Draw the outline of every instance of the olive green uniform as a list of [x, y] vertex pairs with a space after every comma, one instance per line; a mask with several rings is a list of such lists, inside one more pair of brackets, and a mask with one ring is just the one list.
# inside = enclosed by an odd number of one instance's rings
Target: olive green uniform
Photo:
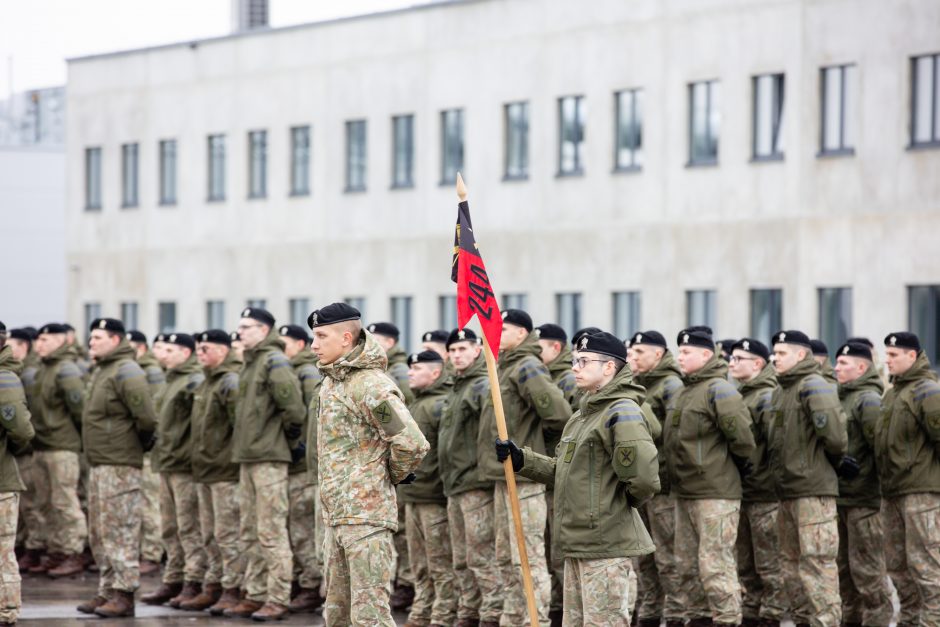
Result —
[[[141, 559], [156, 563], [161, 561], [164, 552], [161, 535], [159, 498], [160, 478], [152, 463], [152, 452], [145, 452], [141, 476], [141, 495], [142, 499], [141, 522]], [[147, 350], [144, 354], [137, 357], [137, 362], [144, 371], [155, 407], [159, 406], [159, 402], [166, 387], [165, 373], [151, 351]]]

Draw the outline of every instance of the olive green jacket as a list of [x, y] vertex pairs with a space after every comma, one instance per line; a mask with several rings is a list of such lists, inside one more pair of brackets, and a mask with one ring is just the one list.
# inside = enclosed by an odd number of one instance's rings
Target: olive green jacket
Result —
[[134, 359], [134, 348], [123, 338], [119, 345], [109, 354], [97, 359], [85, 402], [82, 423], [82, 444], [89, 465], [120, 465], [141, 468], [143, 456], [142, 442], [150, 442], [156, 427], [157, 419], [144, 372]]
[[444, 494], [449, 498], [468, 491], [482, 489], [493, 490], [493, 481], [483, 479], [478, 467], [477, 443], [480, 433], [480, 418], [482, 409], [490, 397], [490, 388], [485, 360], [482, 354], [463, 372], [457, 374], [440, 422], [437, 450]]
[[[646, 389], [646, 402], [661, 425], [665, 425], [667, 418], [674, 407], [676, 398], [683, 387], [681, 372], [675, 359], [671, 352], [666, 350], [658, 364], [647, 373], [635, 375], [634, 380]], [[662, 494], [668, 495], [671, 489], [669, 479], [668, 467], [665, 461], [663, 446], [662, 427], [658, 433], [652, 433], [659, 452], [659, 469], [661, 489]]]
[[446, 504], [447, 500], [444, 494], [438, 454], [439, 444], [439, 430], [443, 415], [446, 410], [454, 383], [453, 377], [444, 369], [438, 379], [426, 389], [414, 390], [415, 400], [409, 408], [413, 418], [430, 445], [429, 451], [415, 471], [416, 478], [410, 485], [398, 485], [398, 495], [401, 502]]
[[882, 409], [881, 397], [885, 387], [875, 367], [871, 364], [866, 372], [855, 380], [838, 386], [838, 392], [844, 413], [847, 419], [847, 432], [848, 454], [858, 462], [860, 469], [859, 475], [855, 479], [849, 480], [839, 477], [839, 497], [836, 502], [839, 506], [881, 508], [881, 487], [875, 462], [875, 435]]
[[81, 422], [84, 403], [84, 385], [81, 371], [73, 361], [71, 347], [64, 345], [43, 359], [36, 377], [32, 417], [36, 435], [32, 443], [34, 450], [41, 451], [53, 451], [58, 450], [76, 452], [81, 452]]
[[912, 367], [905, 373], [893, 379], [894, 386], [887, 391], [883, 400], [882, 418], [876, 432], [875, 447], [877, 464], [881, 478], [882, 490], [885, 497], [895, 497], [913, 493], [940, 492], [940, 386], [925, 354], [921, 352]]
[[147, 380], [155, 406], [159, 406], [159, 401], [165, 391], [166, 385], [166, 376], [163, 369], [151, 351], [147, 350], [143, 355], [137, 358], [137, 362], [145, 372]]
[[831, 384], [838, 385], [838, 384], [834, 368], [828, 358], [821, 364], [819, 364], [819, 373], [823, 378], [825, 380]]
[[163, 473], [192, 473], [192, 418], [194, 399], [196, 390], [206, 378], [194, 352], [185, 362], [167, 372], [167, 385], [160, 404], [158, 417], [157, 441], [152, 457], [153, 469]]
[[727, 379], [727, 364], [715, 354], [700, 370], [684, 377], [684, 387], [676, 398], [675, 407], [664, 425], [664, 451], [669, 470], [673, 496], [688, 499], [740, 499], [742, 495], [741, 477], [731, 455], [749, 459], [755, 448], [750, 415], [740, 394]]
[[[546, 365], [553, 382], [561, 391], [565, 399], [571, 407], [572, 412], [578, 411], [582, 392], [577, 388], [574, 374], [572, 368], [572, 353], [570, 348], [566, 345], [556, 359]], [[547, 454], [553, 454], [560, 440], [561, 431], [546, 430], [544, 435]]]
[[846, 421], [837, 394], [836, 387], [824, 380], [811, 354], [786, 373], [777, 375], [779, 387], [775, 390], [772, 399], [772, 410], [774, 414], [769, 433], [770, 459], [780, 498], [787, 499], [815, 496], [838, 497], [838, 479], [827, 455], [841, 459], [847, 449]]
[[0, 351], [0, 492], [24, 491], [25, 487], [20, 476], [15, 458], [18, 453], [18, 449], [26, 447], [35, 434], [23, 387], [18, 375], [22, 368], [22, 363], [12, 357], [12, 349], [5, 345]]
[[755, 378], [741, 384], [738, 389], [750, 413], [752, 421], [752, 432], [755, 443], [755, 451], [750, 457], [752, 468], [750, 474], [742, 478], [742, 501], [747, 502], [777, 502], [776, 481], [770, 463], [768, 452], [768, 437], [769, 421], [773, 419], [772, 404], [772, 395], [777, 386], [775, 371], [771, 364], [767, 364]]
[[[535, 333], [531, 333], [516, 349], [501, 352], [498, 365], [498, 375], [508, 434], [520, 447], [527, 446], [537, 453], [546, 454], [544, 433], [548, 431], [561, 432], [571, 415], [571, 408], [561, 391], [552, 381], [549, 372], [540, 359], [540, 346]], [[495, 481], [505, 481], [503, 466], [496, 458], [492, 447], [498, 434], [494, 406], [490, 397], [482, 410], [477, 452], [482, 478]]]
[[554, 511], [552, 547], [557, 547], [566, 558], [597, 559], [651, 554], [655, 548], [636, 508], [659, 491], [658, 454], [641, 408], [644, 395], [642, 388], [633, 383], [629, 368], [625, 367], [603, 388], [582, 398], [580, 410], [567, 422], [555, 457], [539, 454], [526, 446], [520, 475], [554, 487]]
[[192, 472], [194, 480], [200, 483], [230, 482], [239, 480], [239, 465], [232, 462], [233, 437], [239, 394], [239, 373], [242, 363], [231, 349], [225, 359], [215, 368], [204, 368], [204, 380], [196, 390], [193, 402], [192, 417]]
[[284, 345], [276, 330], [272, 329], [268, 336], [252, 349], [246, 349], [244, 353], [245, 364], [240, 376], [240, 388], [234, 435], [233, 460], [237, 463], [276, 462], [291, 463], [291, 451], [300, 440], [288, 441], [285, 430], [292, 426], [302, 430], [306, 417], [299, 381], [283, 351]]
[[[311, 404], [317, 400], [322, 382], [321, 376], [317, 367], [317, 356], [306, 348], [290, 359], [291, 366], [298, 378], [301, 388], [303, 404], [305, 411], [304, 424], [300, 441], [305, 443], [309, 441], [310, 432], [314, 432], [313, 447], [315, 451], [315, 440], [316, 425], [310, 426], [311, 418], [315, 421], [316, 413], [316, 406], [313, 407], [313, 413], [311, 413]], [[289, 466], [289, 475], [308, 472], [309, 467], [306, 456]], [[311, 478], [315, 481], [315, 475]]]
[[414, 399], [414, 395], [409, 384], [407, 359], [408, 355], [397, 342], [387, 353], [387, 373], [394, 381], [402, 393], [405, 401], [406, 405], [410, 405]]

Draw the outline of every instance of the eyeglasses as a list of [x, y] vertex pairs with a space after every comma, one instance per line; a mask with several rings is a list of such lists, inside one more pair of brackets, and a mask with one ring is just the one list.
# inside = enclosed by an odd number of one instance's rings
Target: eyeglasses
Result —
[[759, 358], [753, 357], [746, 357], [734, 355], [733, 355], [729, 357], [729, 362], [746, 361], [752, 361], [757, 359]]
[[585, 368], [588, 363], [591, 362], [605, 363], [609, 360], [591, 359], [583, 357], [578, 358], [574, 358], [572, 361], [572, 368], [577, 367], [581, 369]]

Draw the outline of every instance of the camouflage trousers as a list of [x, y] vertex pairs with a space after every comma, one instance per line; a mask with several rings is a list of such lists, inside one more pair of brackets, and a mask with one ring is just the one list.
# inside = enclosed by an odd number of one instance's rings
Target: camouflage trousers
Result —
[[940, 493], [919, 493], [884, 499], [883, 508], [887, 570], [897, 589], [901, 606], [899, 624], [940, 626], [940, 531]]
[[289, 505], [288, 525], [290, 544], [293, 555], [293, 575], [302, 589], [319, 589], [321, 585], [323, 564], [320, 549], [317, 542], [317, 534], [321, 525], [318, 509], [318, 485], [310, 481], [308, 473], [304, 472], [288, 476]]
[[439, 504], [405, 503], [406, 533], [410, 563], [415, 589], [415, 595], [408, 619], [410, 625], [451, 625], [456, 619], [457, 599], [447, 512], [446, 506]]
[[[529, 624], [526, 595], [524, 590], [521, 563], [506, 482], [496, 481], [494, 491], [494, 517], [496, 561], [499, 567], [503, 586], [503, 609], [499, 625], [506, 627]], [[516, 485], [520, 508], [525, 546], [531, 573], [539, 622], [547, 625], [550, 600], [550, 579], [546, 562], [544, 533], [547, 510], [544, 485], [521, 482]]]
[[459, 590], [459, 599], [457, 613], [458, 619], [464, 618], [498, 622], [502, 611], [502, 582], [496, 563], [494, 517], [494, 495], [492, 490], [472, 490], [450, 497], [447, 505], [453, 555], [453, 565]]
[[791, 615], [795, 623], [803, 623], [818, 627], [837, 627], [841, 622], [841, 605], [836, 559], [838, 547], [838, 530], [835, 497], [805, 497], [781, 501], [778, 514], [778, 529], [783, 577], [791, 607]]
[[737, 624], [741, 622], [741, 592], [736, 573], [735, 545], [740, 515], [740, 501], [731, 499], [706, 499], [696, 500], [677, 498], [675, 509], [676, 516], [675, 533], [675, 560], [680, 587], [678, 593], [687, 618], [711, 618], [716, 622]]
[[886, 565], [884, 551], [884, 529], [880, 509], [867, 507], [849, 507], [837, 506], [839, 545], [837, 559], [843, 623], [857, 623], [869, 626], [888, 626], [893, 616], [893, 605], [886, 575]]
[[160, 473], [160, 504], [162, 537], [167, 556], [163, 577], [164, 583], [178, 583], [183, 581], [200, 582], [205, 578], [207, 560], [200, 527], [199, 505], [195, 482], [190, 474], [182, 473]]
[[139, 587], [140, 502], [140, 469], [128, 466], [100, 465], [90, 467], [88, 485], [89, 541], [99, 572], [98, 595], [106, 596], [109, 589], [133, 592]]
[[631, 624], [632, 604], [629, 597], [629, 581], [632, 570], [632, 559], [625, 557], [600, 559], [586, 559], [566, 558], [564, 564], [564, 606], [562, 623], [564, 627], [598, 626], [627, 627]]
[[394, 627], [395, 623], [391, 614], [389, 593], [393, 570], [393, 547], [392, 532], [386, 528], [367, 525], [341, 525], [332, 527], [327, 532], [328, 539], [327, 592], [323, 614], [325, 625], [329, 627], [346, 627], [350, 625], [361, 625]]
[[219, 481], [211, 484], [197, 483], [196, 487], [198, 499], [200, 530], [207, 558], [207, 568], [202, 584], [220, 584], [224, 589], [241, 588], [244, 571], [244, 560], [239, 548], [239, 525], [238, 482]]
[[17, 535], [17, 543], [28, 549], [41, 550], [46, 548], [44, 533], [46, 526], [40, 510], [36, 505], [37, 494], [34, 479], [34, 465], [33, 454], [17, 457], [16, 461], [25, 489], [20, 495], [19, 502], [19, 525]]
[[84, 549], [87, 538], [87, 528], [86, 519], [78, 499], [77, 490], [79, 479], [79, 456], [77, 452], [61, 451], [37, 451], [33, 453], [33, 464], [32, 473], [35, 490], [34, 507], [38, 508], [41, 517], [45, 522], [44, 532], [46, 548], [50, 552], [72, 555], [80, 554]]
[[680, 619], [684, 613], [677, 596], [678, 582], [674, 552], [675, 518], [675, 498], [668, 495], [657, 495], [640, 508], [639, 512], [657, 548], [654, 553], [636, 558], [637, 595], [636, 600], [638, 618], [664, 617], [668, 619]]
[[160, 488], [160, 475], [153, 470], [151, 462], [151, 453], [144, 453], [141, 486], [142, 507], [141, 514], [141, 559], [159, 563], [162, 558], [164, 552], [161, 535], [159, 498]]
[[241, 517], [240, 538], [242, 549], [246, 559], [244, 586], [247, 599], [258, 602], [267, 602], [289, 605], [292, 579], [292, 557], [287, 527], [288, 509], [288, 464], [280, 462], [258, 462], [240, 464], [239, 503]]
[[398, 528], [393, 535], [393, 546], [395, 562], [395, 584], [402, 585], [414, 586], [414, 581], [411, 573], [407, 545], [404, 503], [398, 502]]
[[742, 505], [737, 541], [737, 569], [739, 581], [743, 589], [743, 604], [742, 613], [745, 620], [762, 618], [780, 621], [789, 606], [782, 574], [779, 567], [780, 556], [777, 518], [780, 504], [775, 502], [749, 502]]
[[552, 527], [554, 523], [554, 490], [547, 489], [546, 494], [547, 515], [545, 535], [546, 547], [546, 560], [549, 570], [551, 585], [550, 608], [553, 612], [563, 610], [564, 559], [559, 550], [552, 550], [553, 538]]
[[19, 506], [19, 492], [0, 492], [0, 623], [13, 623], [17, 621], [21, 604], [21, 580], [15, 555], [15, 547]]

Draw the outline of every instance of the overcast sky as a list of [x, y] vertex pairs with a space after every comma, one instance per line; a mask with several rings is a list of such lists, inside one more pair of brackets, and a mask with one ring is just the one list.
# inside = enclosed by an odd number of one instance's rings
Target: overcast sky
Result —
[[[0, 100], [5, 99], [11, 88], [17, 92], [35, 88], [62, 85], [66, 80], [66, 58], [222, 35], [230, 33], [232, 0], [0, 0]], [[275, 27], [385, 10], [424, 3], [429, 0], [270, 0], [270, 22]]]

